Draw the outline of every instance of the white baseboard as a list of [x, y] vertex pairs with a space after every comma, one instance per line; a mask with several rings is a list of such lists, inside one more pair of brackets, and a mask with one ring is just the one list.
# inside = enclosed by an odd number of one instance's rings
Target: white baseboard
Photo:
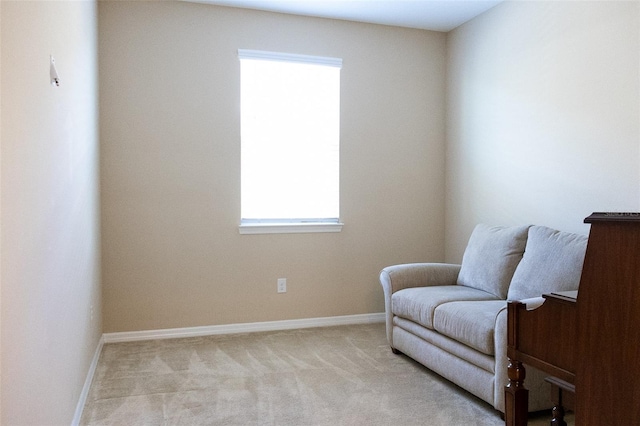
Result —
[[385, 322], [385, 313], [375, 313], [373, 314], [366, 314], [330, 317], [275, 321], [207, 326], [154, 330], [110, 333], [103, 334], [102, 342], [106, 343], [127, 342], [147, 340], [205, 336], [227, 334], [272, 331], [329, 326], [363, 324]]
[[99, 341], [97, 346], [85, 380], [85, 382], [80, 395], [71, 425], [72, 426], [78, 426], [80, 422], [89, 392], [95, 373], [104, 342], [104, 336], [102, 336]]

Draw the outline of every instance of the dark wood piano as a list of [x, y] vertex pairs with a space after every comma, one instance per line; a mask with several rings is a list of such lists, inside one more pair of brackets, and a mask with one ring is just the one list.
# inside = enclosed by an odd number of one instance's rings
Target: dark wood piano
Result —
[[[505, 389], [505, 419], [507, 426], [527, 425], [528, 393], [524, 385], [526, 373], [523, 362], [549, 374], [551, 383], [560, 389], [575, 394], [575, 422], [577, 426], [640, 425], [640, 213], [594, 213], [584, 220], [591, 225], [579, 290], [575, 293], [566, 292], [544, 295], [545, 303], [536, 309], [527, 312], [525, 304], [510, 301], [508, 308], [508, 331], [509, 383]], [[562, 406], [555, 408], [551, 425], [563, 425]]]

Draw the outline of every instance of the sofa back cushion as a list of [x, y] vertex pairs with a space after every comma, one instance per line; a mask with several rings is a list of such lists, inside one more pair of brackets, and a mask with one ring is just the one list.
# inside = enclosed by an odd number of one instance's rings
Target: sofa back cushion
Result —
[[479, 223], [474, 229], [464, 253], [460, 272], [458, 277], [457, 284], [479, 289], [492, 294], [501, 299], [506, 298], [510, 282], [518, 264], [522, 258], [526, 246], [528, 226], [509, 227], [491, 226]]
[[508, 300], [521, 300], [556, 291], [566, 291], [578, 289], [588, 240], [587, 236], [558, 231], [542, 226], [532, 226], [529, 230], [528, 238], [524, 255], [513, 276], [507, 296]]

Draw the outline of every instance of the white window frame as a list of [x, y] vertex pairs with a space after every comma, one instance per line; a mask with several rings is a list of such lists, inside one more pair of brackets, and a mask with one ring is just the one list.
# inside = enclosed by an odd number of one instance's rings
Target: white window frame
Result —
[[[239, 228], [239, 234], [306, 233], [314, 233], [341, 232], [343, 225], [339, 218], [331, 219], [242, 219]], [[238, 55], [239, 59], [247, 59], [270, 60], [285, 62], [292, 62], [330, 66], [341, 68], [343, 59], [335, 58], [274, 52], [242, 49], [238, 49]]]

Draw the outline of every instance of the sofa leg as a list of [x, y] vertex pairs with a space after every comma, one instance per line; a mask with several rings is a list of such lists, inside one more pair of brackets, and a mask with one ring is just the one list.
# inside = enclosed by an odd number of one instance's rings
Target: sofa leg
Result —
[[403, 353], [395, 348], [391, 347], [392, 353], [398, 355], [402, 355]]

